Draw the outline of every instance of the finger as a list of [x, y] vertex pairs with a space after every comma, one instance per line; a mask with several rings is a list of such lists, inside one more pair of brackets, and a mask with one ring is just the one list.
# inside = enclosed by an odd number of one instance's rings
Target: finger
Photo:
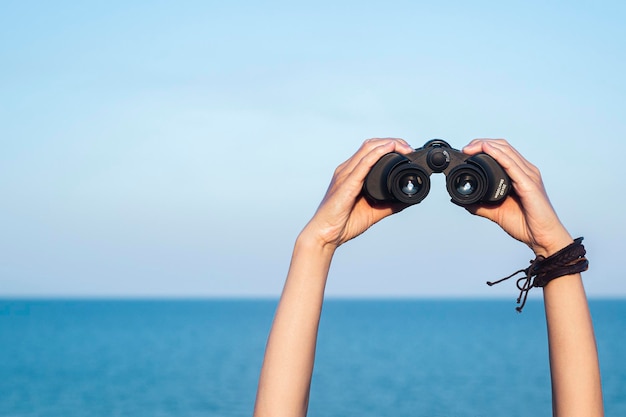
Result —
[[495, 206], [489, 205], [474, 204], [463, 207], [470, 213], [485, 218], [502, 226], [503, 218], [508, 216], [520, 210], [521, 204], [518, 196], [514, 194], [510, 194], [501, 204]]
[[[393, 151], [396, 147], [396, 143], [392, 140], [377, 140], [368, 141], [347, 161], [342, 166], [338, 167], [329, 186], [324, 200], [335, 198], [338, 194], [341, 201], [347, 200], [354, 201], [361, 192], [365, 177], [373, 165], [384, 155]], [[356, 167], [361, 164], [356, 176], [354, 174]], [[369, 151], [366, 153], [362, 152], [365, 148]]]
[[346, 187], [351, 191], [343, 190], [353, 196], [358, 195], [361, 191], [365, 178], [374, 164], [384, 155], [397, 150], [402, 147], [399, 143], [393, 140], [381, 141], [372, 142], [375, 147], [368, 146], [368, 153], [359, 152], [352, 158], [351, 162], [343, 171], [338, 179], [342, 186]]
[[495, 206], [491, 206], [476, 204], [471, 205], [463, 206], [469, 213], [482, 217], [483, 217], [495, 222], [497, 219], [497, 214], [500, 209], [501, 205]]
[[338, 169], [339, 172], [346, 171], [344, 172], [350, 173], [354, 168], [363, 158], [366, 155], [374, 149], [382, 145], [392, 142], [394, 143], [393, 149], [386, 153], [395, 151], [404, 154], [412, 152], [413, 150], [407, 142], [402, 139], [396, 138], [373, 138], [365, 141], [363, 143], [353, 156], [343, 163]]
[[492, 207], [485, 206], [477, 204], [473, 204], [471, 205], [461, 206], [466, 209], [469, 213], [483, 217], [493, 220], [494, 215], [491, 215], [494, 211]]
[[497, 144], [487, 144], [486, 148], [491, 156], [503, 167], [511, 179], [514, 188], [520, 196], [526, 193], [535, 193], [538, 191], [545, 192], [540, 172], [534, 165], [529, 162], [510, 146], [504, 148]]
[[481, 152], [485, 152], [484, 146], [489, 143], [498, 143], [502, 145], [509, 145], [505, 139], [495, 139], [479, 138], [477, 139], [473, 139], [469, 144], [462, 148], [462, 152], [472, 155]]
[[399, 142], [394, 139], [379, 145], [370, 150], [367, 154], [363, 155], [361, 159], [357, 161], [351, 173], [355, 180], [362, 182], [365, 178], [375, 163], [383, 156], [391, 152], [401, 152], [406, 151], [405, 145]]
[[513, 180], [522, 181], [524, 180], [521, 175], [528, 177], [534, 183], [540, 182], [540, 172], [535, 166], [528, 161], [512, 146], [505, 139], [476, 139], [463, 149], [463, 152], [470, 154], [475, 154], [480, 152], [484, 152], [494, 158], [507, 172]]
[[530, 175], [535, 175], [538, 173], [538, 169], [531, 163], [515, 148], [506, 141], [501, 142], [495, 141], [495, 142], [486, 144], [487, 148], [491, 146], [500, 149], [504, 152], [509, 153], [511, 157], [515, 160], [517, 164], [521, 167]]
[[505, 144], [494, 142], [487, 142], [484, 147], [487, 154], [488, 154], [498, 161], [498, 159], [509, 160], [522, 170], [524, 174], [530, 177], [535, 177], [537, 172], [536, 168], [531, 164], [514, 148], [507, 143]]

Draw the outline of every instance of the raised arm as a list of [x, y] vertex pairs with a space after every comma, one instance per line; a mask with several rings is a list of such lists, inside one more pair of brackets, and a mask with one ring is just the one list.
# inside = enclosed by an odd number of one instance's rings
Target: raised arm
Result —
[[270, 416], [305, 416], [307, 412], [318, 328], [327, 277], [332, 258], [337, 247], [362, 233], [375, 223], [401, 209], [397, 206], [373, 207], [361, 195], [363, 182], [372, 165], [385, 154], [391, 152], [408, 153], [413, 150], [405, 141], [397, 139], [373, 139], [365, 142], [356, 154], [337, 168], [327, 192], [316, 213], [297, 238], [289, 270], [270, 333], [260, 377], [254, 413], [255, 417]]
[[[553, 400], [553, 415], [559, 417], [590, 417], [603, 415], [602, 393], [598, 358], [593, 327], [581, 277], [579, 273], [555, 278], [544, 287], [544, 300], [547, 324]], [[560, 221], [547, 196], [539, 170], [522, 156], [504, 140], [480, 140], [473, 141], [462, 150], [469, 154], [484, 152], [496, 159], [509, 175], [515, 192], [501, 205], [496, 207], [480, 206], [468, 207], [470, 212], [487, 218], [497, 223], [514, 238], [528, 245], [536, 255], [548, 257], [573, 242], [572, 237]]]

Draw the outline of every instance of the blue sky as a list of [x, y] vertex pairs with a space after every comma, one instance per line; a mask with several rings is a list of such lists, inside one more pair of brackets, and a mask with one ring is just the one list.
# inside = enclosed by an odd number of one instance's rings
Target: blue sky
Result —
[[[623, 215], [623, 157], [626, 153], [626, 60], [626, 6], [620, 2], [460, 2], [215, 2], [209, 1], [7, 2], [0, 5], [0, 195], [0, 296], [117, 296], [132, 297], [277, 296], [281, 289], [295, 236], [317, 208], [334, 168], [369, 137], [403, 137], [417, 148], [430, 138], [444, 138], [458, 149], [475, 137], [505, 137], [541, 169], [553, 203], [572, 235], [584, 235], [592, 268], [584, 276], [590, 296], [626, 296], [621, 262], [626, 226]], [[533, 254], [492, 225], [449, 203], [443, 178], [436, 176], [428, 199], [375, 227], [337, 252], [327, 290], [330, 296], [517, 296], [512, 283], [489, 288], [483, 284], [525, 266]]]

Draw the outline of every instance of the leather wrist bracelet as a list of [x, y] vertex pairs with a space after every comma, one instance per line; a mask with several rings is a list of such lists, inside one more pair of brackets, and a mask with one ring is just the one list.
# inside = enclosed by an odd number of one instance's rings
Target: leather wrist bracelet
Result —
[[526, 302], [530, 289], [534, 287], [543, 287], [556, 278], [563, 276], [582, 272], [587, 270], [589, 263], [585, 256], [586, 251], [582, 243], [584, 237], [578, 237], [574, 242], [547, 258], [539, 255], [535, 259], [530, 261], [530, 266], [524, 269], [521, 269], [508, 276], [493, 282], [488, 281], [487, 285], [492, 286], [513, 277], [517, 274], [522, 272], [526, 275], [517, 280], [517, 286], [520, 291], [520, 295], [517, 299], [517, 304], [521, 304], [515, 309], [519, 312], [521, 312]]

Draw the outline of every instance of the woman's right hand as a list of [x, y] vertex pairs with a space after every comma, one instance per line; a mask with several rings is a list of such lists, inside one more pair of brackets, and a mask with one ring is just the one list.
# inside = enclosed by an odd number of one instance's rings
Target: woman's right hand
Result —
[[529, 162], [504, 139], [475, 139], [463, 148], [463, 152], [471, 155], [483, 152], [494, 158], [505, 170], [511, 179], [513, 192], [498, 206], [478, 205], [466, 207], [472, 213], [487, 218], [497, 223], [512, 237], [527, 244], [536, 254], [547, 257], [573, 242], [571, 236], [560, 221], [549, 200], [538, 168]]
[[387, 138], [383, 139], [372, 139], [366, 140], [355, 154], [336, 169], [333, 177], [325, 196], [313, 217], [302, 232], [314, 238], [324, 246], [334, 248], [359, 235], [381, 219], [401, 210], [405, 207], [397, 204], [389, 205], [373, 205], [361, 194], [364, 181], [372, 166], [384, 155], [391, 152], [406, 154], [414, 151], [407, 142], [401, 139]]

